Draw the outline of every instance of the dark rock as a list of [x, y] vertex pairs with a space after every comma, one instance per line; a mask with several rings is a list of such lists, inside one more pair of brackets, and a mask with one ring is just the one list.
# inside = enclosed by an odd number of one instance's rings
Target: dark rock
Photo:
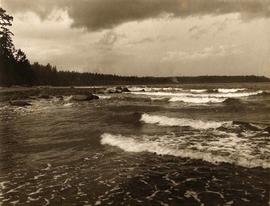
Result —
[[95, 95], [92, 94], [92, 98], [95, 100], [99, 99], [99, 97]]
[[127, 87], [123, 87], [122, 90], [122, 92], [130, 92], [130, 91]]
[[145, 89], [143, 89], [138, 92], [145, 92]]
[[216, 89], [209, 89], [208, 88], [207, 93], [218, 93], [218, 90]]
[[25, 101], [19, 100], [15, 100], [17, 101], [12, 101], [8, 102], [11, 104], [9, 105], [21, 107], [31, 106], [31, 104]]
[[88, 101], [96, 99], [99, 99], [99, 97], [95, 95], [91, 94], [89, 95], [73, 95], [71, 99], [71, 100], [76, 101]]
[[115, 89], [115, 90], [119, 90], [122, 91], [122, 87], [121, 86], [117, 86]]
[[270, 135], [270, 127], [269, 126], [265, 128], [264, 131], [268, 132]]

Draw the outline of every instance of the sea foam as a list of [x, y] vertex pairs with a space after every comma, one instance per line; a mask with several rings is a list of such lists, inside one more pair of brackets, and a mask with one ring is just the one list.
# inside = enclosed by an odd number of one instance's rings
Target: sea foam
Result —
[[142, 114], [141, 121], [150, 124], [156, 124], [162, 126], [189, 126], [195, 129], [213, 129], [218, 128], [226, 124], [231, 124], [231, 122], [227, 122], [225, 121], [221, 122], [213, 121], [207, 121], [197, 120], [185, 118], [174, 118], [163, 116], [156, 115]]
[[238, 137], [234, 134], [228, 134], [228, 136], [207, 142], [203, 141], [198, 137], [198, 141], [192, 142], [194, 138], [190, 138], [190, 136], [185, 136], [179, 137], [174, 135], [152, 136], [143, 135], [141, 136], [129, 136], [115, 135], [107, 133], [101, 134], [101, 144], [113, 146], [117, 147], [127, 152], [148, 152], [163, 155], [170, 155], [180, 157], [206, 161], [214, 164], [223, 163], [235, 164], [236, 165], [251, 168], [255, 167], [270, 168], [270, 160], [267, 158], [263, 158], [259, 155], [255, 155], [254, 152], [258, 145], [247, 142], [243, 139]]
[[228, 89], [226, 90], [224, 89], [220, 91], [224, 91], [221, 93], [202, 93], [201, 94], [202, 90], [197, 92], [191, 91], [179, 91], [175, 92], [161, 91], [157, 91], [137, 92], [132, 92], [133, 94], [138, 95], [142, 95], [147, 96], [151, 98], [168, 98], [170, 103], [171, 102], [180, 102], [198, 104], [216, 103], [220, 103], [224, 102], [227, 98], [238, 98], [247, 97], [260, 94], [264, 91], [244, 92], [235, 92], [241, 90], [233, 89]]

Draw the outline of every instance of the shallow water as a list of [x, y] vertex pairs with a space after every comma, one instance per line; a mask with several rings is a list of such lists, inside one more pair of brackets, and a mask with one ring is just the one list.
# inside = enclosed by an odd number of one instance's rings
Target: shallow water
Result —
[[270, 85], [239, 84], [241, 85], [190, 85], [181, 87], [163, 86], [148, 87], [144, 86], [130, 88], [132, 93], [103, 95], [100, 100], [89, 102], [71, 102], [68, 96], [62, 101], [55, 98], [48, 100], [31, 100], [32, 106], [25, 108], [12, 107], [5, 102], [0, 103], [0, 205], [116, 205], [245, 205], [258, 206], [269, 205], [270, 175], [270, 95], [264, 92], [269, 92]]

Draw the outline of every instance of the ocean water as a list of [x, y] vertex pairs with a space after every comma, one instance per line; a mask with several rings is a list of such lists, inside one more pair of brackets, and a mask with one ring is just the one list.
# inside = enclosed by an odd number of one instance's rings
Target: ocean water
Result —
[[70, 96], [65, 96], [63, 101], [55, 97], [49, 100], [31, 99], [32, 106], [24, 108], [11, 106], [6, 102], [0, 102], [0, 205], [163, 205], [190, 205], [209, 206], [214, 205], [237, 206], [247, 205], [254, 206], [266, 206], [270, 204], [270, 84], [229, 84], [203, 85], [130, 86], [131, 93], [113, 94], [101, 94], [99, 100], [88, 102], [72, 102]]

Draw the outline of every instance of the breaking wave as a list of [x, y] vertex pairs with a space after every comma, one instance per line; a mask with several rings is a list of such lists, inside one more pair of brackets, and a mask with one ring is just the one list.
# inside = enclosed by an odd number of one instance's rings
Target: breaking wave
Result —
[[195, 92], [192, 89], [192, 93], [184, 91], [182, 92], [167, 92], [163, 91], [149, 92], [133, 92], [133, 94], [137, 95], [141, 95], [148, 96], [151, 98], [156, 98], [154, 99], [161, 98], [169, 98], [169, 102], [180, 102], [197, 104], [216, 103], [220, 103], [224, 102], [227, 98], [239, 98], [252, 96], [257, 95], [263, 93], [263, 91], [247, 92], [235, 92], [238, 91], [242, 91], [239, 89], [222, 89], [223, 93], [202, 93], [201, 94], [202, 90]]
[[169, 99], [169, 102], [180, 102], [189, 103], [198, 104], [215, 103], [220, 103], [225, 101], [227, 99], [225, 98], [206, 97], [194, 97], [184, 96], [182, 97], [173, 97]]
[[195, 129], [213, 129], [218, 128], [226, 124], [231, 124], [231, 122], [226, 122], [206, 121], [190, 119], [182, 118], [173, 118], [164, 116], [152, 115], [146, 114], [142, 114], [141, 120], [140, 121], [150, 124], [156, 124], [162, 126], [187, 126], [191, 127]]
[[[197, 136], [195, 140], [189, 136], [181, 136], [179, 137], [174, 135], [152, 136], [143, 135], [141, 136], [129, 136], [115, 135], [107, 133], [101, 134], [101, 145], [108, 145], [117, 147], [127, 152], [148, 152], [160, 155], [170, 155], [180, 157], [206, 161], [214, 164], [223, 163], [227, 163], [250, 168], [259, 167], [266, 168], [270, 168], [270, 161], [267, 155], [262, 155], [255, 153], [258, 149], [257, 144], [240, 137], [233, 133], [229, 133], [225, 135], [221, 133], [222, 137], [218, 137], [209, 141], [202, 141], [202, 137]], [[269, 147], [263, 148], [264, 153], [269, 155], [270, 151]]]
[[224, 89], [220, 88], [219, 87], [218, 92], [223, 93], [233, 93], [241, 91], [245, 91], [247, 89], [245, 88], [240, 88], [228, 89]]

